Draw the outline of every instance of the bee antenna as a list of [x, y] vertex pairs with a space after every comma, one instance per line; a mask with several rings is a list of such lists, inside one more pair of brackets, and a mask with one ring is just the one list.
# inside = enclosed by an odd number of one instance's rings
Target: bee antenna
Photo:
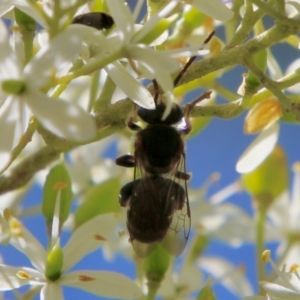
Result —
[[[176, 77], [173, 84], [175, 88], [176, 86], [184, 74], [190, 66], [193, 63], [197, 56], [192, 56], [194, 57], [191, 57]], [[214, 36], [215, 32], [216, 31], [212, 31], [209, 35], [205, 40], [203, 43], [203, 45], [207, 44], [211, 39]]]

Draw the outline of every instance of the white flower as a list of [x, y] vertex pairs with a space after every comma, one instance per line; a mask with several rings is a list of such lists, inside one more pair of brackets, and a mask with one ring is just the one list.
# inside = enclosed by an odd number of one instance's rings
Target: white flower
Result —
[[[151, 41], [149, 41], [150, 45], [146, 44], [143, 40], [154, 28], [162, 18], [167, 17], [177, 5], [176, 1], [167, 2], [166, 6], [159, 11], [142, 25], [137, 26], [135, 23], [142, 1], [139, 1], [133, 14], [122, 0], [112, 0], [107, 2], [111, 14], [115, 22], [116, 26], [115, 30], [105, 37], [97, 31], [86, 28], [82, 29], [78, 28], [82, 33], [82, 37], [89, 46], [91, 57], [86, 65], [95, 65], [95, 61], [107, 61], [109, 57], [113, 57], [110, 63], [105, 65], [104, 68], [107, 73], [116, 84], [129, 98], [140, 106], [149, 109], [154, 109], [155, 105], [152, 96], [144, 86], [131, 75], [127, 68], [130, 67], [134, 73], [138, 75], [139, 79], [144, 78], [153, 79], [155, 78], [166, 96], [168, 103], [172, 103], [174, 99], [173, 90], [173, 82], [172, 73], [178, 70], [179, 64], [174, 58], [178, 56], [191, 56], [206, 53], [209, 51], [198, 51], [200, 46], [167, 51], [157, 51], [153, 49]], [[124, 59], [127, 63], [127, 67], [124, 66]], [[158, 40], [162, 42], [163, 38]]]
[[259, 283], [266, 292], [268, 297], [264, 297], [254, 296], [244, 298], [250, 300], [260, 299], [275, 300], [295, 300], [300, 299], [300, 275], [298, 271], [299, 269], [299, 265], [295, 265], [291, 268], [290, 272], [285, 271], [285, 267], [281, 270], [277, 267], [273, 260], [270, 257], [270, 251], [266, 250], [263, 254], [263, 259], [269, 261], [272, 267], [274, 272], [276, 273], [277, 277], [274, 282], [261, 281]]
[[[49, 255], [35, 237], [17, 220], [8, 216], [7, 210], [5, 214], [9, 222], [5, 227], [6, 229], [11, 228], [10, 239], [10, 243], [29, 258], [35, 269], [26, 267], [16, 267], [0, 264], [0, 291], [7, 291], [27, 285], [36, 286], [41, 286], [40, 299], [54, 299], [59, 300], [63, 299], [61, 286], [67, 286], [81, 289], [99, 296], [106, 297], [126, 299], [131, 299], [138, 298], [142, 295], [140, 290], [134, 282], [124, 275], [112, 272], [83, 270], [66, 273], [71, 268], [87, 254], [97, 249], [111, 236], [116, 224], [116, 218], [111, 214], [99, 216], [94, 218], [82, 225], [74, 231], [69, 241], [62, 250], [63, 254], [63, 265], [56, 279], [46, 278], [47, 270], [47, 263]], [[58, 225], [57, 230], [53, 230], [51, 241], [54, 241], [53, 246], [58, 237]], [[5, 223], [5, 219], [1, 219], [1, 224]], [[54, 249], [51, 245], [49, 249]], [[53, 221], [53, 228], [55, 226]]]
[[2, 105], [0, 108], [0, 137], [1, 141], [0, 154], [0, 159], [3, 164], [9, 159], [12, 148], [18, 143], [28, 124], [31, 112], [45, 128], [62, 137], [73, 140], [87, 140], [95, 136], [96, 132], [96, 128], [93, 120], [90, 115], [77, 105], [69, 103], [60, 99], [53, 99], [39, 91], [48, 81], [53, 72], [61, 70], [76, 57], [81, 47], [81, 41], [76, 35], [76, 29], [71, 27], [53, 39], [48, 46], [40, 50], [32, 60], [23, 68], [23, 63], [21, 58], [12, 49], [9, 44], [8, 37], [8, 32], [4, 23], [0, 20], [0, 46], [1, 50], [0, 65], [0, 102]]
[[211, 239], [216, 239], [229, 244], [234, 247], [238, 247], [245, 243], [253, 242], [255, 238], [254, 225], [253, 220], [245, 211], [234, 205], [225, 201], [229, 198], [229, 197], [241, 191], [241, 184], [238, 182], [234, 182], [213, 195], [207, 200], [204, 199], [203, 188], [196, 191], [190, 190], [189, 195], [190, 195], [192, 216], [192, 227], [197, 228], [197, 234], [206, 236]]

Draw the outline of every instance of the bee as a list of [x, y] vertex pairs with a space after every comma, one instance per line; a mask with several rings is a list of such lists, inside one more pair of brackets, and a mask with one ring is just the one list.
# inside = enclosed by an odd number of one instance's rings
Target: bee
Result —
[[[119, 201], [121, 206], [128, 207], [127, 216], [127, 227], [133, 247], [138, 256], [145, 257], [150, 254], [157, 244], [161, 244], [168, 253], [175, 256], [180, 255], [184, 249], [189, 236], [191, 224], [191, 216], [187, 188], [187, 182], [191, 177], [186, 171], [185, 143], [182, 137], [191, 131], [190, 114], [194, 106], [199, 102], [210, 97], [211, 92], [205, 92], [186, 107], [185, 115], [180, 105], [174, 103], [169, 115], [163, 119], [166, 106], [163, 101], [158, 102], [158, 85], [154, 79], [154, 85], [156, 92], [154, 99], [156, 107], [153, 111], [139, 107], [136, 114], [149, 125], [142, 129], [130, 119], [127, 126], [137, 132], [134, 145], [134, 155], [127, 154], [115, 159], [116, 165], [134, 168], [134, 180], [123, 187], [120, 192]], [[185, 71], [196, 57], [192, 57], [174, 80], [174, 87], [178, 83]], [[175, 125], [184, 120], [185, 125], [182, 129]], [[205, 40], [206, 44], [213, 36], [214, 32]]]
[[81, 14], [74, 17], [72, 24], [80, 24], [88, 26], [93, 27], [99, 30], [105, 29], [109, 29], [114, 25], [114, 21], [112, 17], [109, 15], [105, 13], [101, 12], [91, 12], [89, 13]]

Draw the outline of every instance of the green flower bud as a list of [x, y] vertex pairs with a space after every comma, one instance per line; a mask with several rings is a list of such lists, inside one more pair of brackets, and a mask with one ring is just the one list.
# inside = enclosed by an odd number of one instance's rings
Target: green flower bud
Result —
[[46, 262], [45, 275], [49, 280], [54, 281], [60, 278], [62, 266], [63, 266], [63, 252], [59, 245], [55, 245], [52, 250], [48, 253]]
[[143, 264], [143, 268], [145, 275], [147, 279], [147, 283], [149, 290], [149, 294], [155, 295], [159, 287], [161, 282], [163, 281], [165, 273], [166, 273], [170, 264], [171, 258], [169, 254], [159, 245], [156, 246], [156, 247], [144, 261]]
[[74, 220], [77, 227], [98, 215], [103, 214], [111, 213], [120, 211], [120, 206], [118, 201], [118, 197], [121, 185], [118, 179], [112, 179], [91, 188], [85, 197], [83, 202], [80, 207], [76, 211]]
[[46, 179], [46, 184], [45, 182], [43, 193], [42, 212], [46, 219], [47, 223], [51, 223], [54, 215], [55, 202], [57, 198], [57, 194], [60, 189], [61, 191], [60, 214], [60, 219], [61, 223], [67, 220], [70, 210], [71, 202], [73, 195], [71, 188], [71, 180], [67, 169], [64, 164], [58, 164], [51, 169]]
[[15, 80], [11, 79], [12, 80], [8, 80], [2, 81], [2, 83], [1, 87], [4, 92], [8, 94], [19, 95], [25, 92], [26, 90], [26, 84], [23, 82], [19, 80]]

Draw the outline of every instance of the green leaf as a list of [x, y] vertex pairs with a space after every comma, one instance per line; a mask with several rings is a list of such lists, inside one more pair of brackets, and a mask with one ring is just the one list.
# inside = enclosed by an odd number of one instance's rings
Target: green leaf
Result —
[[76, 227], [79, 226], [89, 220], [98, 215], [103, 214], [111, 213], [120, 211], [120, 206], [118, 201], [119, 193], [121, 185], [118, 179], [111, 179], [99, 185], [92, 187], [86, 195], [82, 204], [77, 210], [75, 214], [75, 220]]
[[286, 155], [282, 147], [277, 145], [274, 149], [272, 153], [264, 161], [264, 162], [251, 172], [242, 175], [242, 182], [245, 190], [255, 198], [263, 196], [263, 195], [268, 196], [273, 199], [280, 195], [282, 192], [288, 188], [289, 176], [287, 160]]
[[56, 200], [59, 188], [61, 191], [60, 216], [60, 221], [62, 222], [66, 221], [70, 211], [71, 201], [73, 197], [71, 186], [71, 180], [67, 169], [64, 164], [58, 164], [51, 169], [46, 179], [43, 192], [42, 212], [46, 219], [47, 223], [51, 223], [53, 218], [55, 205]]

